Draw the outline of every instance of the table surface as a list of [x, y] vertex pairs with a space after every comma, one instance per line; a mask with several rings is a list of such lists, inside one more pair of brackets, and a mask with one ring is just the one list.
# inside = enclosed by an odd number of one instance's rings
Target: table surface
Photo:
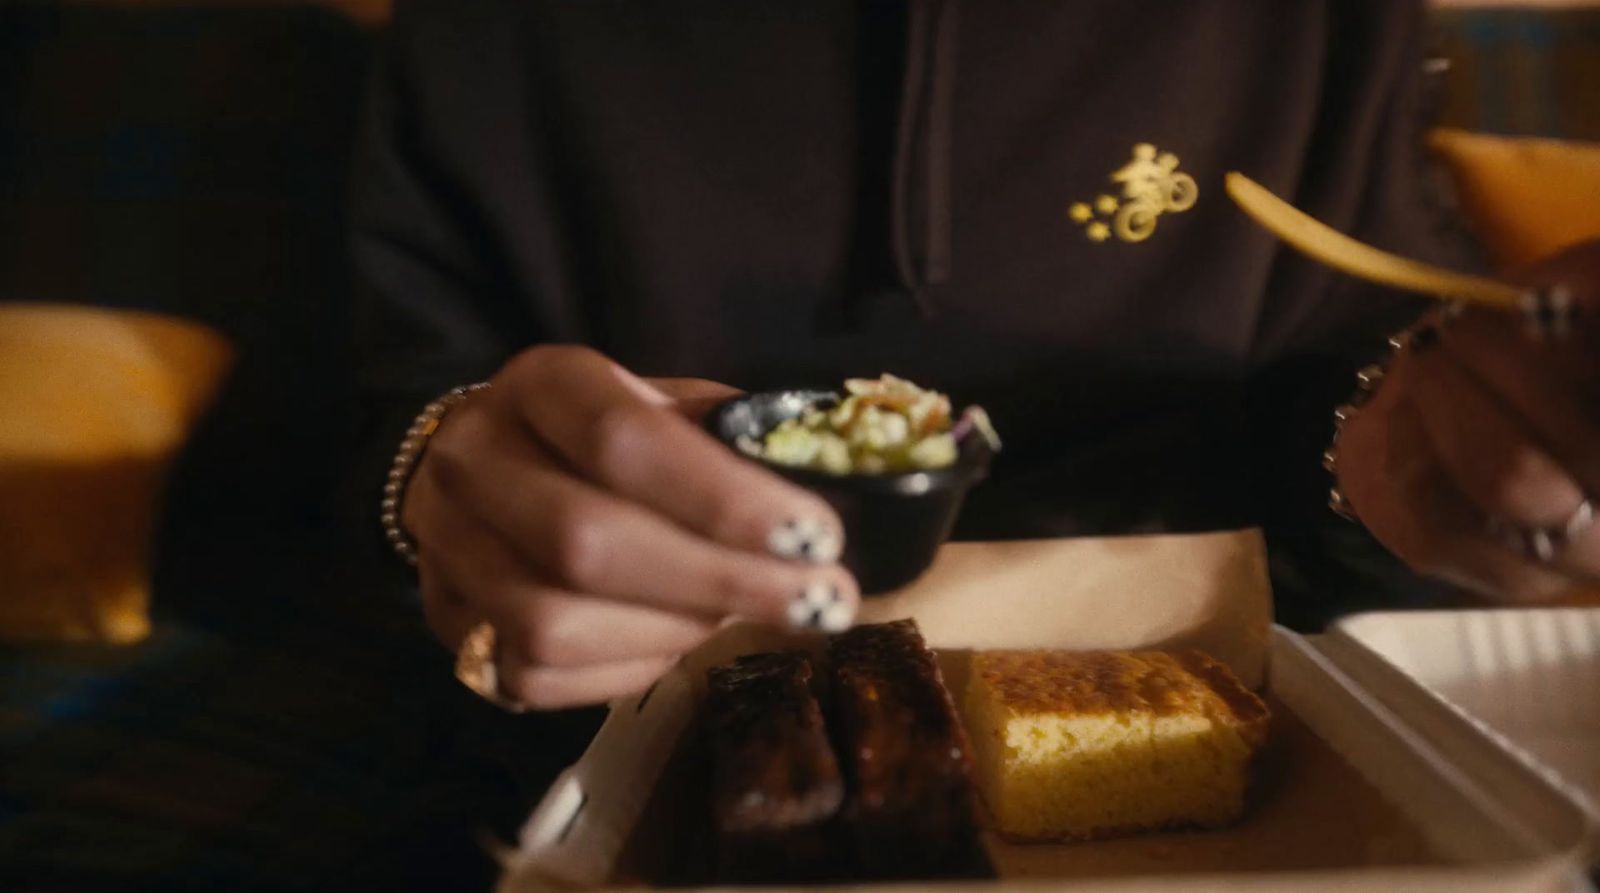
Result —
[[469, 694], [451, 678], [451, 657], [433, 641], [394, 576], [354, 563], [336, 539], [302, 531], [267, 531], [258, 535], [171, 544], [156, 578], [157, 631], [140, 645], [117, 649], [83, 646], [0, 647], [0, 890], [266, 890], [487, 888], [493, 870], [482, 843], [487, 835], [508, 838], [556, 772], [580, 752], [598, 719], [593, 712], [512, 718]]

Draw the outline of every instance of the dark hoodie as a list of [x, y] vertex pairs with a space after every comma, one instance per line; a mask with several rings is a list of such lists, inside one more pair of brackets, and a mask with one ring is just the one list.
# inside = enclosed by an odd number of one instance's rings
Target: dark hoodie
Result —
[[1312, 626], [1354, 591], [1407, 582], [1360, 531], [1328, 516], [1320, 453], [1351, 375], [1418, 306], [1307, 264], [1246, 220], [1223, 195], [1222, 174], [1239, 169], [1333, 226], [1392, 250], [1448, 263], [1463, 263], [1432, 200], [1420, 153], [1422, 4], [1392, 0], [1211, 0], [1174, 3], [912, 0], [753, 2], [749, 0], [439, 0], [400, 4], [372, 99], [354, 218], [356, 257], [370, 296], [363, 319], [374, 463], [363, 471], [376, 489], [383, 456], [415, 409], [446, 387], [486, 377], [516, 351], [541, 342], [587, 342], [643, 375], [691, 375], [753, 389], [892, 372], [988, 407], [1008, 447], [961, 521], [961, 536], [1004, 538], [1265, 525], [1289, 619]]

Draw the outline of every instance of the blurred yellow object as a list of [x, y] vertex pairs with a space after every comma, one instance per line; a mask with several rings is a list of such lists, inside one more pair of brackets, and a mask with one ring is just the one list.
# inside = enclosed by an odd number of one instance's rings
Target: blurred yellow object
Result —
[[0, 639], [134, 642], [149, 634], [150, 545], [167, 471], [197, 418], [213, 399], [232, 361], [232, 348], [222, 336], [198, 324], [150, 314], [50, 305], [0, 305]]
[[1579, 242], [1600, 237], [1600, 144], [1535, 138], [1494, 136], [1440, 128], [1429, 135], [1429, 148], [1448, 165], [1461, 192], [1463, 205], [1498, 268], [1509, 271], [1535, 262]]

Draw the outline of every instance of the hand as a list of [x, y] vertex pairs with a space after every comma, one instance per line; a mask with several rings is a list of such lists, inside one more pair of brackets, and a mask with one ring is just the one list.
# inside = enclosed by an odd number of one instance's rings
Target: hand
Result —
[[1471, 308], [1454, 317], [1435, 311], [1420, 326], [1438, 333], [1400, 351], [1371, 401], [1344, 425], [1337, 451], [1337, 476], [1354, 512], [1380, 541], [1419, 571], [1440, 576], [1499, 601], [1542, 602], [1600, 585], [1600, 524], [1589, 524], [1589, 499], [1600, 510], [1600, 291], [1600, 244], [1599, 240], [1570, 250], [1518, 278], [1529, 286], [1562, 285], [1572, 294], [1576, 315], [1566, 337], [1533, 334], [1521, 315]]
[[823, 500], [725, 449], [689, 419], [736, 391], [704, 380], [642, 380], [589, 348], [535, 347], [514, 358], [491, 383], [451, 411], [432, 438], [407, 488], [401, 522], [418, 546], [420, 580], [427, 621], [448, 647], [455, 649], [471, 627], [486, 620], [495, 628], [501, 696], [528, 707], [547, 709], [597, 702], [642, 690], [727, 620], [734, 617], [804, 629], [839, 631], [852, 623], [860, 598], [854, 579], [836, 563], [842, 547], [841, 521]]

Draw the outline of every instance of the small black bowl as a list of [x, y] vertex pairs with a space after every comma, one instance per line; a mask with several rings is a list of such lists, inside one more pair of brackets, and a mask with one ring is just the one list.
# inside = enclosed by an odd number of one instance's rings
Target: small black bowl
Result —
[[963, 438], [955, 464], [941, 469], [880, 474], [835, 475], [809, 469], [790, 467], [749, 456], [738, 449], [737, 442], [742, 436], [760, 440], [781, 422], [799, 416], [806, 408], [835, 401], [834, 391], [796, 389], [764, 392], [737, 397], [720, 404], [707, 415], [705, 425], [714, 436], [741, 455], [822, 496], [837, 511], [844, 525], [845, 541], [842, 564], [854, 574], [864, 594], [882, 594], [912, 582], [926, 570], [949, 535], [969, 489], [986, 477], [993, 452], [986, 440], [976, 434]]

